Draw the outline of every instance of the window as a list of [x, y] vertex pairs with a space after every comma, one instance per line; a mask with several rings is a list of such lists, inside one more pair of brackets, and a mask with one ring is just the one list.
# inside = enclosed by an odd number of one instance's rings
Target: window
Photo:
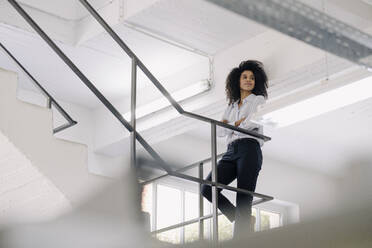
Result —
[[[254, 226], [254, 231], [261, 231], [266, 230], [277, 227], [282, 226], [282, 213], [278, 213], [267, 210], [263, 210], [258, 207], [252, 207], [252, 214], [256, 219], [255, 228]], [[224, 215], [220, 213], [218, 220], [218, 224], [219, 240], [222, 241], [232, 239], [233, 235], [233, 225]], [[207, 224], [208, 228], [205, 227], [204, 238], [209, 240], [212, 236], [211, 234], [212, 232], [211, 227], [212, 223], [211, 219], [205, 221], [205, 225]], [[208, 204], [211, 210], [212, 208], [211, 204], [208, 202]]]
[[278, 213], [271, 212], [263, 210], [260, 210], [260, 230], [267, 230], [273, 228], [279, 227], [280, 225], [281, 219], [281, 215]]
[[[159, 230], [170, 226], [191, 220], [199, 217], [199, 198], [198, 194], [186, 190], [181, 187], [177, 187], [155, 183], [144, 186], [142, 201], [142, 210], [150, 213], [151, 231]], [[175, 244], [182, 244], [198, 240], [200, 232], [198, 222], [155, 234], [159, 240]], [[260, 231], [282, 226], [283, 213], [272, 211], [268, 208], [255, 207], [252, 208], [252, 215], [256, 217], [255, 231]], [[224, 215], [219, 214], [218, 220], [219, 226], [219, 237], [220, 241], [232, 239], [233, 235], [233, 225]], [[212, 219], [207, 219], [203, 221], [204, 227], [204, 239], [210, 240], [212, 236]], [[204, 198], [204, 215], [212, 214], [212, 204]]]
[[[199, 212], [198, 203], [199, 199], [198, 194], [178, 188], [160, 184], [153, 183], [145, 186], [142, 195], [142, 210], [148, 212], [151, 217], [151, 231], [157, 230], [197, 218], [199, 217]], [[177, 244], [191, 242], [195, 241], [199, 239], [199, 223], [193, 223], [182, 227], [170, 230], [169, 230], [156, 234], [156, 237], [160, 240], [171, 243]], [[157, 205], [153, 204], [154, 201]]]
[[156, 202], [157, 206], [156, 225], [157, 229], [164, 228], [182, 222], [182, 204], [181, 197], [182, 199], [181, 191], [178, 189], [157, 184], [157, 200]]

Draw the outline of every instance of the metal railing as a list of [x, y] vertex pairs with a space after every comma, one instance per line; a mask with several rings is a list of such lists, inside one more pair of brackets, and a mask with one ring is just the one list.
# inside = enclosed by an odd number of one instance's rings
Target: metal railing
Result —
[[[204, 239], [204, 233], [203, 235], [204, 225], [204, 221], [208, 219], [213, 218], [213, 214], [204, 215], [204, 209], [202, 192], [201, 188], [202, 184], [199, 184], [199, 202], [198, 200], [199, 217], [172, 225], [159, 229], [157, 229], [151, 232], [152, 234], [156, 234], [168, 231], [174, 229], [193, 224], [199, 222], [199, 235], [200, 235], [199, 239]], [[194, 168], [198, 166], [198, 175], [201, 180], [203, 177], [203, 170], [204, 164], [209, 162], [213, 159], [211, 158], [204, 159], [179, 169], [175, 172], [181, 173]], [[141, 182], [142, 186], [149, 184], [172, 175], [166, 174], [160, 176]], [[251, 202], [253, 206], [263, 202], [259, 200]], [[139, 160], [140, 164], [146, 165], [149, 161], [143, 161]], [[221, 153], [216, 156], [218, 160], [218, 158], [222, 157], [225, 153]], [[223, 213], [217, 212], [217, 215], [221, 215]], [[246, 193], [243, 189], [242, 193]]]
[[42, 86], [28, 71], [15, 57], [0, 41], [0, 46], [2, 49], [15, 63], [29, 78], [39, 89], [42, 93], [47, 99], [47, 106], [50, 110], [51, 109], [53, 105], [57, 110], [67, 121], [67, 123], [59, 126], [53, 129], [53, 133], [57, 133], [68, 128], [73, 126], [77, 124], [77, 122], [71, 118], [71, 117], [58, 103]]
[[[218, 241], [217, 194], [217, 188], [221, 188], [254, 196], [261, 199], [254, 204], [256, 204], [272, 200], [273, 197], [221, 184], [217, 182], [216, 126], [218, 126], [226, 128], [256, 137], [268, 142], [271, 138], [255, 132], [232, 126], [216, 120], [192, 113], [183, 110], [181, 106], [174, 100], [168, 92], [140, 60], [111, 28], [86, 0], [79, 0], [93, 17], [94, 17], [126, 53], [132, 60], [132, 75], [131, 79], [132, 83], [131, 98], [131, 123], [128, 123], [119, 112], [103, 95], [49, 37], [22, 8], [15, 0], [7, 0], [54, 51], [71, 69], [105, 106], [131, 134], [131, 165], [136, 166], [136, 156], [135, 141], [137, 140], [154, 159], [160, 166], [164, 170], [171, 176], [198, 183], [212, 186], [213, 224], [213, 240], [216, 245]], [[212, 166], [212, 182], [204, 179], [187, 175], [174, 171], [170, 167], [143, 138], [136, 130], [136, 118], [135, 114], [136, 104], [136, 93], [137, 67], [139, 67], [144, 73], [168, 100], [175, 109], [181, 114], [191, 118], [210, 123], [211, 125], [211, 150], [212, 154], [211, 158]]]

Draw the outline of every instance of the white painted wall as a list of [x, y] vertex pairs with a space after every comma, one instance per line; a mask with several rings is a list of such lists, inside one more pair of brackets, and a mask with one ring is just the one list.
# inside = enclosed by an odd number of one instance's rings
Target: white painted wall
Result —
[[277, 199], [298, 204], [301, 221], [316, 218], [327, 215], [333, 211], [335, 211], [337, 195], [337, 179], [330, 176], [327, 176], [318, 172], [300, 168], [294, 165], [282, 163], [264, 156], [264, 162], [257, 185], [256, 191], [271, 195], [272, 196]]
[[362, 208], [366, 206], [371, 206], [372, 202], [372, 182], [371, 178], [372, 174], [372, 168], [371, 155], [362, 155], [355, 159], [354, 159], [348, 163], [349, 165], [344, 177], [339, 180], [338, 189], [338, 208], [341, 210], [350, 211], [354, 209]]
[[[119, 175], [121, 170], [129, 167], [125, 156], [107, 156], [95, 153], [95, 131], [104, 132], [100, 127], [96, 127], [96, 121], [100, 120], [101, 116], [94, 117], [94, 110], [81, 106], [56, 99], [58, 102], [73, 119], [79, 123], [53, 135], [59, 139], [78, 143], [86, 145], [88, 153], [87, 167], [95, 168], [91, 171], [99, 175], [104, 175], [112, 177]], [[17, 92], [17, 98], [22, 101], [40, 106], [44, 108], [46, 105], [46, 98], [40, 93], [23, 89], [18, 87]], [[53, 106], [52, 110], [53, 114], [53, 127], [55, 128], [68, 122], [64, 118]], [[106, 174], [102, 173], [107, 170]]]
[[31, 104], [22, 102], [16, 99], [17, 77], [15, 73], [0, 70], [0, 89], [0, 110], [1, 114], [0, 125], [1, 130], [17, 148], [29, 158], [33, 165], [37, 167], [41, 173], [51, 180], [56, 186], [71, 202], [73, 206], [81, 201], [90, 194], [99, 188], [105, 185], [109, 180], [99, 176], [94, 176], [89, 173], [87, 169], [87, 147], [84, 145], [55, 138], [52, 133], [53, 120], [52, 119], [52, 112], [48, 109]]
[[0, 130], [0, 221], [0, 226], [12, 224], [18, 221], [22, 223], [48, 220], [53, 219], [71, 209], [70, 202], [62, 192], [32, 164], [30, 160], [16, 148]]

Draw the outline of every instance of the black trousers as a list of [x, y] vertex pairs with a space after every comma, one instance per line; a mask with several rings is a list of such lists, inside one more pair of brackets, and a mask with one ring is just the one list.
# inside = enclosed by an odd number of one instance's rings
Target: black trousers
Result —
[[[234, 180], [237, 179], [237, 187], [254, 192], [255, 191], [257, 179], [262, 165], [262, 154], [260, 146], [257, 140], [249, 138], [242, 138], [234, 141], [228, 145], [227, 151], [217, 165], [217, 182], [228, 185]], [[237, 193], [236, 198], [236, 206], [233, 205], [226, 197], [221, 194], [222, 189], [218, 189], [218, 207], [223, 214], [232, 222], [235, 221], [234, 230], [234, 237], [238, 234], [246, 232], [250, 228], [251, 214], [251, 210], [253, 197], [247, 194]], [[202, 191], [203, 196], [211, 202], [212, 200], [212, 193], [211, 186], [203, 184]], [[211, 180], [211, 174], [210, 172], [206, 180]]]

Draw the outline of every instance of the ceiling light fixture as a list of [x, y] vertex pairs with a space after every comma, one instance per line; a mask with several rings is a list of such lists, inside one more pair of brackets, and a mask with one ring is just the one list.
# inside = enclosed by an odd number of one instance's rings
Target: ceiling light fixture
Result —
[[372, 97], [372, 77], [368, 77], [353, 83], [341, 87], [318, 95], [294, 104], [263, 115], [263, 116], [259, 122], [263, 124], [278, 127], [284, 127], [331, 111], [359, 102]]
[[[211, 89], [211, 84], [209, 80], [202, 80], [202, 81], [175, 92], [170, 95], [178, 102], [182, 101], [191, 97], [193, 97]], [[140, 107], [136, 107], [136, 119], [140, 118], [158, 111], [170, 106], [171, 105], [169, 101], [164, 97], [161, 98]], [[131, 120], [131, 113], [130, 111], [126, 113], [122, 116], [127, 120]]]

